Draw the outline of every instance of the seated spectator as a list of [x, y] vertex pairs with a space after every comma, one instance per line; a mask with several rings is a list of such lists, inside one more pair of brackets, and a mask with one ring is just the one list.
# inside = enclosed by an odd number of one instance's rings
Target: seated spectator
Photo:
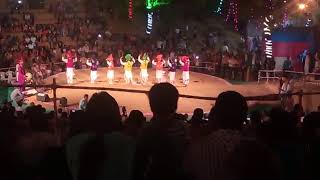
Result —
[[141, 132], [141, 131], [145, 124], [146, 120], [146, 119], [141, 111], [137, 110], [134, 110], [130, 112], [129, 116], [125, 121], [124, 125], [125, 125], [124, 129], [124, 133], [129, 136], [134, 138], [138, 137], [138, 136]]
[[202, 139], [191, 144], [187, 153], [184, 168], [185, 166], [185, 171], [188, 175], [196, 180], [209, 180], [216, 179], [219, 173], [225, 166], [226, 161], [230, 154], [239, 143], [246, 138], [240, 132], [245, 121], [246, 121], [248, 108], [246, 100], [241, 94], [231, 91], [220, 93], [217, 99], [215, 105], [211, 110], [209, 116], [209, 125], [211, 132], [208, 136], [203, 137]]
[[89, 96], [87, 95], [89, 94], [85, 94], [83, 98], [83, 99], [80, 100], [79, 106], [79, 110], [85, 111], [87, 106]]
[[149, 98], [149, 102], [153, 115], [150, 125], [143, 130], [139, 139], [138, 139], [134, 161], [134, 165], [133, 180], [142, 180], [144, 179], [149, 180], [162, 180], [164, 179], [169, 180], [184, 179], [184, 176], [182, 166], [183, 156], [189, 140], [186, 126], [184, 122], [177, 117], [179, 117], [176, 112], [179, 95], [178, 90], [172, 85], [168, 83], [161, 83], [153, 86], [149, 92], [148, 96]]
[[133, 148], [131, 140], [119, 132], [121, 129], [121, 117], [118, 104], [112, 96], [105, 92], [100, 92], [102, 93], [94, 94], [88, 103], [86, 110], [85, 127], [80, 134], [74, 136], [66, 143], [66, 152], [68, 165], [74, 180], [114, 179], [125, 180], [131, 179], [132, 168]]
[[191, 123], [191, 135], [192, 139], [197, 139], [202, 136], [206, 134], [207, 132], [207, 122], [208, 121], [204, 120], [204, 114], [203, 109], [198, 108], [194, 110], [193, 115], [190, 121]]

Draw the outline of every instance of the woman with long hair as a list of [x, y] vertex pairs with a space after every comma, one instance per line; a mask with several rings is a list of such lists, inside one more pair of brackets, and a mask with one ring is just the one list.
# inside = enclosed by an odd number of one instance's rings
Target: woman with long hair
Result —
[[112, 96], [105, 92], [99, 92], [101, 93], [94, 94], [87, 104], [86, 117], [84, 124], [86, 128], [83, 133], [74, 136], [68, 141], [66, 146], [68, 163], [70, 169], [74, 180], [81, 180], [110, 179], [120, 179], [125, 180], [130, 179], [131, 174], [131, 170], [133, 147], [130, 138], [120, 133], [121, 127], [121, 117], [119, 107], [116, 101]]

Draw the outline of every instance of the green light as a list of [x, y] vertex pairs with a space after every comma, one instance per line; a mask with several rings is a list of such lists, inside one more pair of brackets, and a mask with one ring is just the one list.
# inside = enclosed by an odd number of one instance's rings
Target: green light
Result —
[[153, 9], [159, 6], [169, 4], [169, 2], [168, 2], [169, 0], [146, 0], [146, 9]]

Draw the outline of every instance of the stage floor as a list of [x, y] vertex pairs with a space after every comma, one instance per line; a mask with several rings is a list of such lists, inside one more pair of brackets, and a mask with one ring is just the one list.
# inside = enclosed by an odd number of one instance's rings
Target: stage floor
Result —
[[[231, 90], [237, 91], [246, 96], [256, 96], [277, 93], [277, 86], [270, 84], [247, 83], [239, 85], [235, 85], [231, 84], [225, 80], [220, 78], [200, 73], [190, 72], [190, 83], [188, 87], [184, 87], [182, 83], [182, 72], [178, 71], [176, 74], [177, 81], [176, 86], [180, 94], [186, 95], [210, 97], [217, 97], [221, 92]], [[143, 86], [137, 83], [132, 85], [125, 84], [123, 77], [123, 68], [115, 68], [115, 83], [112, 85], [108, 85], [106, 76], [107, 68], [100, 68], [98, 72], [98, 80], [95, 84], [90, 83], [90, 70], [87, 69], [75, 71], [75, 80], [73, 86], [102, 87], [108, 87], [125, 89], [144, 90], [149, 90], [155, 81], [155, 69], [149, 69], [149, 83]], [[133, 109], [137, 109], [147, 114], [151, 114], [147, 97], [145, 94], [109, 91], [109, 93], [115, 98], [120, 106], [126, 106], [128, 112]], [[68, 100], [68, 109], [76, 109], [80, 100], [84, 94], [89, 94], [89, 96], [98, 91], [95, 90], [83, 90], [61, 89], [57, 89], [57, 98], [66, 97]], [[199, 107], [204, 109], [207, 113], [209, 111], [214, 103], [213, 101], [193, 99], [179, 98], [178, 112], [185, 113], [192, 113], [194, 109]], [[45, 84], [51, 84], [53, 78], [56, 78], [57, 84], [62, 85], [66, 85], [66, 77], [65, 73], [60, 73], [51, 77], [50, 77], [45, 80]], [[53, 102], [41, 102], [37, 101], [35, 95], [28, 98], [28, 102], [35, 102], [36, 104], [40, 104], [49, 109], [53, 109]], [[139, 78], [139, 68], [134, 68], [133, 75], [134, 73], [134, 80], [137, 82]], [[47, 91], [49, 97], [53, 98], [52, 91]]]

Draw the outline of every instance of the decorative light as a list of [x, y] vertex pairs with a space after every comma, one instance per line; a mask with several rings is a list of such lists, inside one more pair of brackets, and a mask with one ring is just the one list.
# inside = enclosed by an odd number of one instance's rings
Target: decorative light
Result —
[[230, 0], [228, 13], [227, 14], [225, 21], [226, 21], [227, 23], [232, 15], [233, 19], [234, 30], [236, 31], [240, 30], [238, 28], [238, 7], [237, 0]]
[[153, 26], [153, 12], [148, 12], [147, 17], [147, 23], [146, 32], [147, 34], [151, 34]]
[[299, 9], [301, 10], [305, 10], [307, 6], [307, 5], [303, 3], [299, 3], [298, 6]]
[[268, 16], [270, 17], [265, 17], [264, 23], [262, 24], [264, 24], [264, 28], [263, 30], [265, 38], [264, 37], [265, 45], [265, 54], [267, 59], [271, 59], [272, 57], [272, 44], [271, 33], [272, 35], [271, 30], [271, 25], [270, 27], [271, 22], [270, 22], [273, 18], [273, 16]]
[[131, 20], [133, 19], [133, 0], [129, 0], [128, 13], [128, 19]]
[[221, 16], [222, 12], [222, 8], [224, 0], [220, 0], [216, 10], [215, 9], [215, 13], [220, 14]]

